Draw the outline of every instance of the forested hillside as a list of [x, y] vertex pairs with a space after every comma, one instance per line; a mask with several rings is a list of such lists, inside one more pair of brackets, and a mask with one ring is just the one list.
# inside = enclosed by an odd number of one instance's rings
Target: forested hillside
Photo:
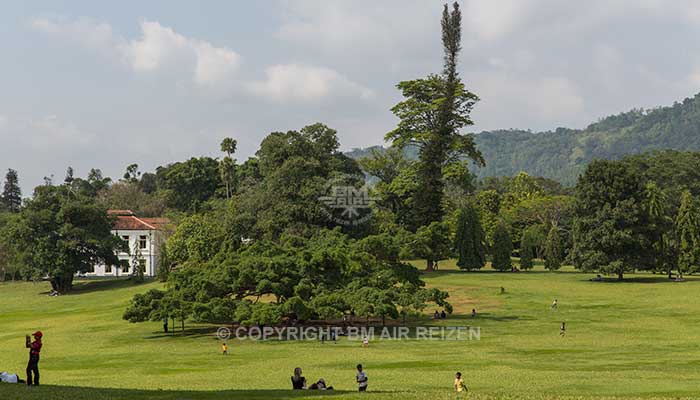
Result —
[[[557, 180], [565, 185], [573, 185], [588, 163], [595, 159], [619, 159], [625, 156], [658, 149], [693, 150], [700, 150], [700, 94], [671, 106], [647, 110], [638, 109], [605, 118], [581, 130], [562, 128], [550, 131], [536, 133], [520, 130], [502, 130], [481, 132], [475, 136], [475, 140], [486, 161], [486, 166], [482, 168], [473, 167], [480, 179], [487, 176], [511, 176], [523, 171], [535, 176], [541, 176]], [[353, 158], [367, 155], [369, 149], [355, 149], [347, 154]], [[408, 149], [409, 156], [415, 155], [415, 149]]]

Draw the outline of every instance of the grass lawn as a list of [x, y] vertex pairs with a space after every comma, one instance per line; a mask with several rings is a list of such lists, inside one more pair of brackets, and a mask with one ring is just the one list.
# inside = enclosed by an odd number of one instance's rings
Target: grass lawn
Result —
[[[21, 385], [0, 385], [0, 399], [296, 399], [300, 398], [455, 399], [451, 387], [455, 371], [463, 372], [472, 399], [553, 398], [587, 399], [616, 397], [639, 398], [700, 398], [700, 279], [692, 277], [684, 283], [669, 282], [662, 276], [647, 274], [628, 275], [625, 282], [589, 282], [592, 275], [567, 270], [552, 274], [541, 270], [516, 273], [498, 273], [488, 270], [475, 273], [456, 272], [453, 262], [442, 262], [439, 271], [425, 275], [428, 284], [448, 290], [456, 312], [443, 321], [424, 321], [440, 325], [468, 325], [481, 327], [481, 341], [373, 341], [369, 348], [361, 348], [360, 342], [343, 340], [336, 344], [311, 341], [279, 342], [230, 341], [230, 356], [221, 356], [219, 343], [211, 329], [192, 329], [187, 335], [163, 336], [159, 323], [131, 324], [120, 319], [126, 304], [134, 294], [162, 285], [156, 282], [134, 285], [126, 281], [99, 281], [79, 282], [73, 294], [49, 298], [47, 283], [0, 283], [0, 369], [24, 374], [27, 352], [24, 348], [24, 335], [41, 328], [45, 335], [41, 361], [42, 387], [29, 389]], [[338, 390], [331, 392], [291, 392], [289, 378], [295, 366], [302, 367], [309, 383], [322, 377]], [[369, 392], [361, 396], [355, 392], [354, 365], [363, 362], [369, 377]], [[567, 321], [567, 336], [558, 335], [561, 321]], [[559, 310], [549, 309], [553, 298], [559, 299]], [[468, 315], [473, 307], [480, 313], [474, 320]]]

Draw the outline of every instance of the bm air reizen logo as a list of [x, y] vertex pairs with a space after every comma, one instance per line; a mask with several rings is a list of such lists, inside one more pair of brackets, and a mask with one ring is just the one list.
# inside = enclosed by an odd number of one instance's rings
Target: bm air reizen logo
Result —
[[[348, 225], [352, 226], [361, 224], [368, 221], [371, 217], [372, 211], [371, 206], [377, 200], [370, 195], [364, 176], [343, 175], [331, 180], [326, 185], [325, 195], [317, 199], [324, 205], [323, 210], [331, 221], [341, 225]], [[355, 181], [356, 185], [352, 184]]]

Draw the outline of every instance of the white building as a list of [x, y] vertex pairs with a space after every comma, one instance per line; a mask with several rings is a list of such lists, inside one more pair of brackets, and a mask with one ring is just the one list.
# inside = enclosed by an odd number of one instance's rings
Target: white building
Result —
[[115, 221], [112, 233], [128, 243], [130, 252], [121, 252], [117, 253], [119, 261], [118, 265], [111, 265], [99, 264], [94, 266], [93, 271], [88, 271], [87, 276], [113, 277], [132, 275], [134, 266], [139, 264], [144, 272], [144, 276], [153, 277], [157, 275], [157, 270], [159, 251], [164, 240], [163, 229], [169, 222], [167, 218], [139, 218], [131, 210], [108, 210], [109, 214], [115, 217]]

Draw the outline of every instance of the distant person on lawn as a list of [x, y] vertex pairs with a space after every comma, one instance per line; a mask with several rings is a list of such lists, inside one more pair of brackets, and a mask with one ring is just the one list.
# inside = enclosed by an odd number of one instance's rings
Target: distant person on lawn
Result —
[[29, 359], [26, 370], [27, 376], [27, 385], [30, 386], [32, 385], [39, 386], [40, 375], [38, 365], [40, 357], [40, 353], [42, 346], [42, 339], [43, 335], [41, 331], [37, 331], [32, 335], [35, 341], [31, 341], [30, 336], [26, 334], [26, 348], [30, 348]]
[[294, 369], [293, 377], [292, 375], [291, 379], [294, 391], [295, 390], [299, 390], [306, 389], [306, 380], [302, 375], [302, 368], [298, 367]]
[[558, 309], [558, 300], [556, 299], [555, 298], [551, 306], [551, 309]]
[[566, 333], [566, 323], [564, 322], [562, 322], [560, 330], [560, 336], [564, 337]]
[[468, 391], [467, 387], [463, 381], [461, 372], [457, 372], [455, 376], [454, 387], [454, 388], [457, 393], [466, 392]]
[[224, 355], [228, 355], [228, 346], [225, 342], [223, 343], [222, 344], [222, 354]]
[[356, 382], [358, 383], [358, 388], [359, 392], [365, 392], [367, 388], [368, 384], [368, 379], [367, 374], [363, 371], [363, 367], [362, 364], [358, 364], [356, 368], [357, 368]]
[[17, 374], [12, 374], [5, 371], [1, 372], [0, 373], [0, 383], [15, 383], [13, 384], [21, 383], [25, 383], [25, 381], [21, 380]]
[[324, 378], [320, 378], [317, 382], [312, 384], [309, 388], [309, 390], [334, 390], [333, 386], [327, 386], [326, 382], [325, 382]]

